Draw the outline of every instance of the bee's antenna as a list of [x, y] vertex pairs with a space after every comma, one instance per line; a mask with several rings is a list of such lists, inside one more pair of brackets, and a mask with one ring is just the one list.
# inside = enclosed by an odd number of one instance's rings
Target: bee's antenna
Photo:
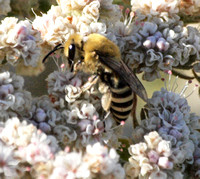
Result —
[[[59, 44], [54, 47], [54, 49], [49, 52], [43, 59], [42, 62], [44, 63], [45, 61], [54, 52], [60, 49], [65, 48], [61, 46], [62, 44]], [[61, 47], [60, 46], [61, 46]]]

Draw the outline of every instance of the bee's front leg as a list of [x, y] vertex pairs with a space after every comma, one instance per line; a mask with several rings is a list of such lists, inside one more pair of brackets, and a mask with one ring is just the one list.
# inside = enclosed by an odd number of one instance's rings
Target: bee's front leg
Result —
[[96, 84], [99, 79], [99, 75], [95, 74], [96, 75], [92, 75], [88, 80], [81, 88], [81, 93], [82, 93], [89, 89], [94, 85]]

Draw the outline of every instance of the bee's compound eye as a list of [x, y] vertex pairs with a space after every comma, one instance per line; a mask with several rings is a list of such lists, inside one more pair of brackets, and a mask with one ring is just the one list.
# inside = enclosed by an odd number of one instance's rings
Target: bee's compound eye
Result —
[[68, 54], [69, 52], [68, 57], [71, 62], [74, 61], [75, 53], [75, 45], [73, 44], [72, 43], [69, 47], [69, 49]]

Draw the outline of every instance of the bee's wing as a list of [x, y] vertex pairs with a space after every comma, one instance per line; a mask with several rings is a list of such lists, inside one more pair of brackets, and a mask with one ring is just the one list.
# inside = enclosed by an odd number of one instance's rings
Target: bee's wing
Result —
[[130, 68], [125, 64], [122, 60], [118, 61], [117, 60], [110, 57], [103, 57], [99, 55], [99, 60], [105, 65], [111, 69], [119, 75], [119, 77], [123, 79], [137, 95], [145, 101], [147, 101], [147, 95], [146, 91], [144, 87], [140, 81]]

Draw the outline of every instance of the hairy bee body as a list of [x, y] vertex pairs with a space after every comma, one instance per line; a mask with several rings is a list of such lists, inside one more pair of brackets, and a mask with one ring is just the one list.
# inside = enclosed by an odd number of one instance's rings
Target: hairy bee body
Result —
[[[119, 48], [111, 41], [102, 35], [93, 33], [84, 38], [78, 34], [74, 34], [70, 36], [63, 47], [58, 47], [61, 45], [57, 45], [52, 52], [56, 51], [57, 49], [64, 48], [64, 52], [68, 60], [72, 72], [83, 71], [98, 76], [102, 82], [108, 85], [111, 93], [109, 102], [109, 109], [115, 119], [119, 123], [127, 119], [132, 109], [133, 105], [133, 101], [135, 101], [135, 93], [139, 96], [145, 101], [147, 101], [147, 95], [145, 89], [139, 80], [130, 68], [121, 60], [121, 56]], [[43, 61], [52, 53], [47, 54]], [[103, 105], [103, 109], [107, 110], [107, 106], [105, 109]], [[96, 77], [94, 81], [96, 83]]]
[[65, 44], [64, 52], [67, 57], [69, 57], [69, 48], [68, 48], [71, 44], [75, 44], [76, 48], [74, 57], [73, 61], [78, 62], [80, 63], [74, 63], [74, 69], [72, 70], [76, 71], [81, 70], [87, 73], [93, 73], [91, 74], [97, 73], [98, 69], [102, 67], [106, 71], [112, 72], [114, 70], [112, 70], [107, 66], [100, 62], [99, 56], [102, 54], [108, 57], [114, 57], [114, 60], [119, 61], [120, 61], [121, 57], [119, 49], [114, 43], [105, 37], [99, 34], [91, 34], [87, 37], [82, 37], [82, 36], [78, 34], [74, 34], [70, 36], [68, 40]]

